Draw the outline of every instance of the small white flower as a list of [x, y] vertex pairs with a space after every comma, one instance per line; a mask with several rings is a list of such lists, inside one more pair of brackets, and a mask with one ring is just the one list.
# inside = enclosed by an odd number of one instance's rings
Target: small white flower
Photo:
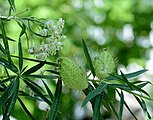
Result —
[[49, 20], [45, 22], [45, 27], [49, 28], [48, 29], [52, 27], [54, 25], [54, 21], [50, 20]]
[[45, 44], [43, 45], [45, 49], [48, 48], [48, 44]]
[[57, 23], [57, 26], [63, 29], [64, 27], [64, 25], [65, 21], [61, 18], [60, 17]]
[[56, 40], [54, 39], [56, 39], [54, 35], [51, 36], [47, 38], [46, 37], [46, 41], [47, 43], [51, 43], [52, 42]]
[[44, 40], [43, 44], [42, 44], [37, 47], [36, 46], [30, 47], [28, 51], [30, 54], [34, 54], [35, 57], [39, 59], [44, 60], [50, 55], [54, 55], [60, 50], [64, 47], [63, 46], [62, 40], [66, 39], [66, 36], [62, 34], [63, 30], [65, 21], [61, 18], [59, 18], [59, 20], [55, 23], [51, 20], [45, 21], [44, 25], [44, 29], [40, 30], [40, 32], [39, 32], [41, 36], [50, 36]]
[[61, 37], [61, 40], [65, 40], [66, 38], [65, 34], [64, 36], [63, 34]]
[[29, 95], [32, 97], [34, 97], [35, 93], [31, 90], [30, 89]]
[[33, 45], [29, 47], [31, 48], [28, 49], [28, 53], [33, 54], [36, 52], [36, 47]]
[[43, 29], [41, 30], [40, 30], [39, 34], [43, 36], [47, 36], [48, 34], [48, 29]]
[[34, 50], [32, 49], [28, 49], [28, 53], [33, 54], [34, 52]]
[[39, 53], [44, 52], [44, 45], [40, 45], [38, 48], [38, 51]]
[[50, 55], [46, 53], [40, 53], [36, 55], [36, 58], [43, 60], [44, 60]]

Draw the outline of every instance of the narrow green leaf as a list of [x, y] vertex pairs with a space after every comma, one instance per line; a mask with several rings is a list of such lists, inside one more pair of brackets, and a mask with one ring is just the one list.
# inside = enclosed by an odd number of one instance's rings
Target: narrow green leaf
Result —
[[21, 96], [25, 96], [23, 97], [34, 99], [32, 100], [42, 101], [42, 99], [37, 95], [31, 96], [30, 94], [23, 91], [19, 91], [19, 95]]
[[[125, 73], [126, 78], [129, 78], [127, 79], [132, 78], [133, 78], [138, 76], [146, 72], [147, 71], [149, 71], [147, 69], [143, 69], [132, 73], [126, 74]], [[112, 75], [114, 76], [110, 75], [107, 79], [112, 80], [121, 79], [122, 77], [122, 75], [114, 75], [116, 76]]]
[[40, 91], [43, 92], [45, 92], [42, 87], [41, 87], [33, 81], [27, 77], [25, 77], [23, 78], [32, 84], [32, 85]]
[[[84, 89], [83, 91], [86, 96], [91, 92], [95, 89], [94, 88], [91, 84], [90, 82], [87, 89], [86, 87], [85, 91]], [[95, 100], [95, 98], [92, 98], [90, 101], [90, 102], [92, 106], [92, 108], [94, 108]]]
[[128, 81], [126, 77], [122, 72], [121, 70], [121, 74], [123, 79], [120, 80], [122, 80], [126, 83], [127, 83], [130, 88], [132, 89], [132, 88], [136, 90], [145, 94], [150, 97], [148, 93], [142, 89], [132, 84]]
[[10, 77], [9, 73], [6, 67], [4, 67], [7, 77]]
[[14, 90], [13, 88], [15, 85], [15, 83], [14, 78], [13, 80], [6, 89], [2, 96], [0, 98], [0, 108], [8, 101], [9, 97], [13, 94]]
[[142, 95], [141, 93], [139, 94], [135, 92], [133, 92], [130, 90], [123, 90], [133, 95], [135, 95], [143, 98], [149, 100], [153, 100], [152, 98]]
[[0, 42], [0, 49], [4, 55], [5, 53], [6, 55], [6, 52], [2, 45], [1, 44]]
[[125, 106], [134, 118], [136, 120], [138, 120], [134, 113], [132, 111], [129, 107], [127, 103], [124, 101], [124, 104]]
[[7, 108], [5, 112], [8, 117], [11, 115], [14, 109], [14, 108], [17, 98], [19, 86], [19, 78], [17, 77], [14, 81], [15, 83], [13, 87], [12, 91], [14, 91], [14, 92], [11, 96], [9, 101], [8, 104]]
[[[109, 84], [110, 87], [123, 89], [124, 90], [136, 90], [136, 89], [132, 87], [131, 89], [128, 85], [120, 84]], [[148, 84], [149, 83], [151, 82], [145, 81], [141, 81], [141, 83], [137, 85], [137, 87], [142, 88]], [[133, 84], [134, 84], [134, 82], [130, 83]]]
[[51, 108], [49, 112], [49, 119], [47, 120], [55, 120], [56, 118], [56, 114], [58, 110], [58, 108], [60, 104], [60, 100], [62, 92], [62, 81], [59, 79], [57, 83], [56, 90], [54, 95], [53, 102]]
[[46, 98], [44, 94], [42, 94], [42, 92], [36, 87], [31, 83], [29, 81], [25, 80], [24, 81], [27, 86], [29, 86], [29, 88], [41, 98], [49, 105], [51, 105], [51, 102]]
[[49, 35], [45, 36], [41, 36], [43, 35], [37, 33], [33, 31], [30, 21], [35, 24], [36, 26], [38, 25], [34, 22], [33, 22], [34, 20], [38, 22], [40, 22], [40, 20], [35, 20], [35, 18], [33, 18], [30, 20], [28, 19], [30, 18], [26, 19], [28, 22], [28, 26], [27, 26], [30, 32], [31, 32], [37, 36], [45, 38], [44, 37], [48, 38], [46, 37], [49, 37]]
[[2, 33], [3, 42], [5, 49], [8, 59], [9, 63], [13, 63], [10, 56], [10, 53], [8, 41], [4, 27], [4, 24], [2, 20], [1, 21], [0, 26]]
[[[27, 60], [35, 62], [46, 62], [44, 63], [50, 65], [55, 66], [59, 66], [57, 63], [44, 61], [39, 60], [35, 59], [27, 58], [23, 57], [24, 60]], [[11, 57], [19, 58], [21, 56], [17, 56], [11, 55]]]
[[8, 0], [8, 1], [10, 5], [11, 11], [12, 9], [14, 13], [16, 10], [15, 3], [14, 5], [14, 0]]
[[120, 101], [120, 105], [119, 116], [119, 120], [122, 120], [123, 109], [124, 103], [124, 95], [122, 91], [121, 90]]
[[10, 81], [16, 77], [14, 76], [12, 76], [5, 79], [1, 80], [0, 81], [0, 85], [1, 85], [9, 81]]
[[86, 45], [84, 40], [82, 38], [83, 48], [86, 58], [87, 62], [89, 65], [92, 73], [94, 77], [96, 76], [94, 68], [92, 62], [90, 55], [88, 51], [88, 49]]
[[22, 73], [25, 71], [28, 66], [28, 65], [24, 67], [21, 72]]
[[142, 88], [148, 84], [150, 82], [147, 81], [143, 81], [145, 82], [138, 85], [137, 86], [137, 87]]
[[112, 115], [112, 110], [110, 106], [108, 101], [106, 100], [108, 99], [103, 99], [102, 101], [102, 105], [106, 108], [110, 115], [111, 113]]
[[5, 67], [11, 70], [12, 72], [17, 73], [18, 72], [18, 68], [13, 64], [9, 62], [3, 58], [0, 58], [0, 64]]
[[18, 100], [20, 104], [24, 110], [31, 120], [36, 120], [34, 118], [25, 105], [22, 100], [18, 97]]
[[[136, 120], [138, 120], [134, 114], [131, 110], [126, 102], [124, 100], [124, 104], [125, 106], [131, 114]], [[117, 89], [118, 96], [119, 95], [121, 98], [121, 95], [118, 91]]]
[[116, 116], [117, 118], [118, 119], [119, 119], [118, 112], [117, 114], [116, 109], [113, 104], [113, 101], [110, 99], [109, 98], [108, 94], [105, 93], [107, 92], [103, 92], [103, 99], [104, 97], [103, 101], [104, 99], [106, 103], [107, 102]]
[[23, 75], [28, 75], [35, 72], [40, 69], [40, 68], [44, 66], [45, 62], [46, 61], [41, 61], [40, 63], [32, 67], [23, 73]]
[[131, 87], [130, 89], [128, 85], [120, 84], [111, 84], [108, 86], [115, 88], [119, 88], [125, 90], [132, 90]]
[[18, 37], [22, 37], [23, 33], [24, 35], [26, 31], [26, 27], [24, 23], [21, 25], [21, 23], [17, 21], [18, 25], [21, 27], [22, 31], [20, 32], [20, 36]]
[[109, 85], [105, 83], [100, 85], [99, 84], [98, 88], [97, 88], [88, 94], [84, 100], [82, 104], [82, 107], [86, 105], [88, 101], [89, 101], [97, 95], [102, 93], [100, 92], [103, 92], [106, 88], [106, 87]]
[[126, 74], [125, 73], [126, 78], [131, 78], [136, 77], [146, 72], [147, 71], [149, 71], [147, 69], [143, 69], [132, 73]]
[[151, 119], [151, 117], [147, 109], [147, 107], [145, 102], [141, 97], [141, 101], [137, 96], [134, 95], [134, 96], [140, 105], [143, 110], [145, 118], [145, 120], [150, 119]]
[[17, 22], [21, 28], [22, 29], [20, 33], [18, 45], [19, 55], [19, 66], [20, 72], [22, 70], [23, 62], [23, 54], [22, 49], [21, 38], [23, 34], [24, 34], [26, 30], [26, 27], [23, 23], [22, 25], [18, 22]]
[[44, 71], [52, 73], [58, 75], [60, 74], [60, 73], [54, 70], [46, 70]]
[[101, 117], [100, 113], [101, 101], [102, 96], [100, 95], [102, 94], [100, 94], [96, 96], [95, 99], [95, 103], [93, 113], [92, 120], [100, 120], [100, 115]]
[[22, 46], [20, 36], [19, 39], [18, 45], [19, 57], [20, 55], [19, 60], [19, 69], [21, 72], [23, 65], [23, 57]]
[[[130, 88], [130, 89], [132, 91], [132, 90], [135, 90], [139, 92], [141, 92], [150, 97], [148, 93], [139, 87], [137, 86], [132, 83], [131, 83], [127, 80], [126, 76], [121, 72], [122, 78], [119, 77], [118, 76], [114, 76], [114, 77], [116, 77], [118, 80], [120, 80], [125, 83], [129, 86], [127, 87], [128, 89], [125, 89], [123, 87], [126, 87], [125, 85], [122, 86], [122, 85], [119, 85], [119, 84], [117, 85], [119, 87], [120, 86], [120, 88], [123, 88], [124, 90], [129, 91], [129, 88]], [[112, 84], [110, 86], [116, 86], [115, 84]], [[130, 87], [128, 88], [128, 87]], [[112, 75], [113, 76], [113, 75]]]
[[[9, 37], [6, 38], [9, 40], [15, 42], [15, 40]], [[3, 37], [1, 33], [0, 35], [0, 39], [3, 39]]]
[[54, 79], [58, 78], [58, 76], [52, 75], [37, 75], [31, 74], [33, 75], [26, 75], [29, 77], [39, 78], [48, 79]]
[[47, 84], [42, 80], [43, 83], [46, 89], [51, 100], [53, 100], [53, 95]]

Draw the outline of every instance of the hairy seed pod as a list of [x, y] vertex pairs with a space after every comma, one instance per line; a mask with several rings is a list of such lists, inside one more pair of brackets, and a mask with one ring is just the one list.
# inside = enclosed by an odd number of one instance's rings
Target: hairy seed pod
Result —
[[60, 60], [61, 63], [60, 74], [62, 80], [66, 86], [72, 89], [81, 90], [86, 89], [88, 87], [88, 83], [86, 74], [84, 70], [79, 66], [71, 60], [70, 59], [66, 57], [62, 57]]
[[114, 72], [116, 65], [116, 63], [114, 59], [112, 54], [108, 50], [104, 49], [100, 54], [100, 55], [93, 60], [93, 63], [96, 75], [98, 77], [101, 79], [104, 79], [110, 75], [108, 74], [112, 74]]

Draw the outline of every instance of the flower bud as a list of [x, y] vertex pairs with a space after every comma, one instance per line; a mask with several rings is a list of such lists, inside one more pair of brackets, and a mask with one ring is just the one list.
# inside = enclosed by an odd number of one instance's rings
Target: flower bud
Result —
[[116, 65], [116, 63], [114, 59], [112, 54], [107, 50], [103, 50], [98, 57], [96, 57], [93, 61], [93, 63], [96, 75], [98, 77], [101, 79], [104, 79], [110, 75], [108, 74], [112, 74], [114, 72]]
[[64, 57], [63, 56], [60, 60], [61, 62], [60, 75], [62, 80], [66, 86], [72, 89], [81, 90], [86, 89], [88, 87], [88, 83], [86, 74], [84, 70], [79, 66], [73, 62], [73, 61], [68, 58]]

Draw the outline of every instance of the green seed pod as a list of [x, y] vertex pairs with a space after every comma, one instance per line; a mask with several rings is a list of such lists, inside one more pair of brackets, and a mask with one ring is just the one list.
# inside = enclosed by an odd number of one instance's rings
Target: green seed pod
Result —
[[101, 79], [104, 79], [110, 75], [108, 74], [112, 74], [114, 72], [116, 65], [115, 58], [114, 60], [113, 56], [108, 50], [104, 49], [100, 54], [100, 55], [93, 60], [93, 63], [96, 75], [98, 77]]
[[60, 60], [61, 62], [60, 75], [62, 80], [66, 86], [72, 89], [81, 90], [86, 89], [88, 87], [88, 83], [86, 74], [84, 70], [79, 66], [73, 62], [73, 61], [68, 58], [64, 57], [63, 56]]

